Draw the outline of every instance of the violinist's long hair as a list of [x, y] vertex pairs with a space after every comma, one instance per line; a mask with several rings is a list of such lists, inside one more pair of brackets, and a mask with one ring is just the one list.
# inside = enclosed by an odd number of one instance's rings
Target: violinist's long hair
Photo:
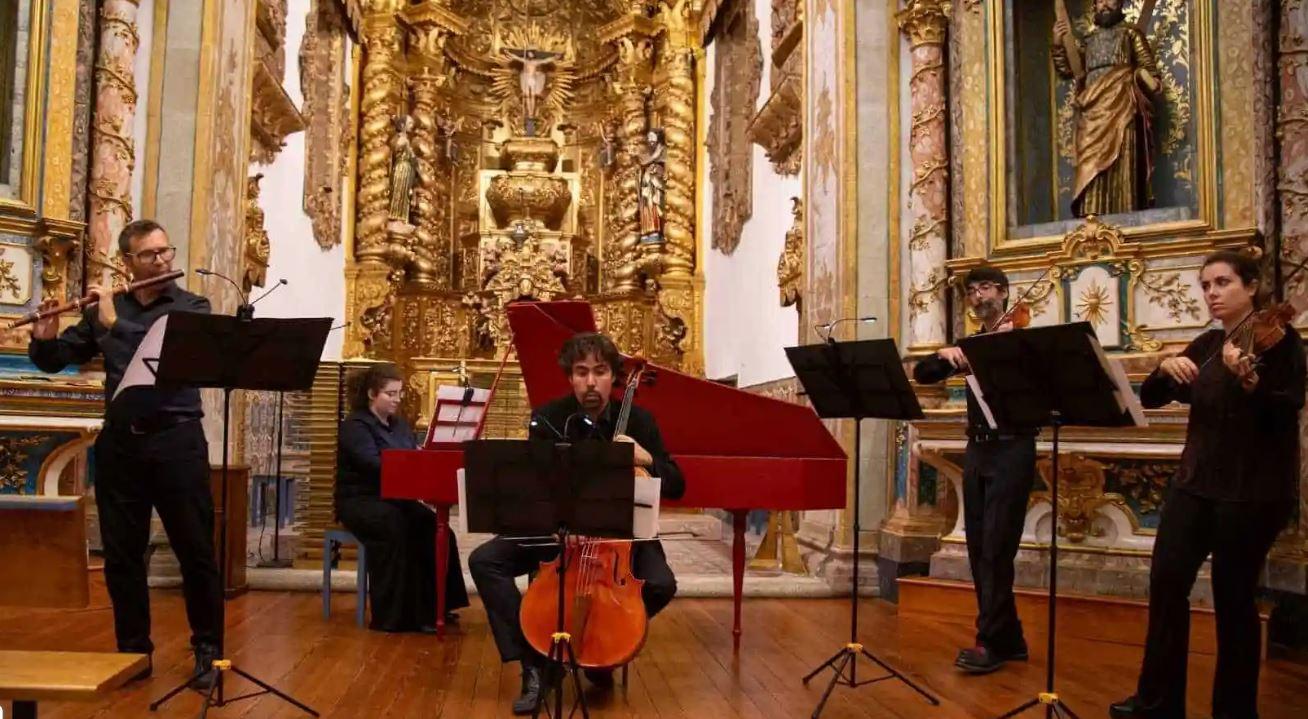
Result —
[[1261, 268], [1258, 261], [1247, 253], [1232, 250], [1219, 250], [1209, 254], [1205, 259], [1200, 272], [1210, 265], [1220, 263], [1227, 264], [1240, 279], [1246, 287], [1257, 285], [1253, 297], [1253, 305], [1255, 310], [1264, 308], [1267, 304], [1268, 296], [1264, 289], [1264, 285]]

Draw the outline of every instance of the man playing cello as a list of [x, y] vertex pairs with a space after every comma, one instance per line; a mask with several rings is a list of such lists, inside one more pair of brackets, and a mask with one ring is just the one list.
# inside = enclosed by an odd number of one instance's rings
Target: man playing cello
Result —
[[[572, 394], [546, 404], [533, 414], [530, 438], [552, 442], [600, 439], [633, 443], [635, 464], [661, 479], [661, 494], [664, 499], [677, 499], [684, 494], [684, 482], [680, 469], [667, 453], [652, 415], [638, 406], [631, 408], [627, 434], [613, 436], [619, 409], [611, 401], [615, 378], [621, 370], [621, 357], [611, 339], [599, 333], [581, 333], [570, 338], [561, 349], [559, 365], [572, 384]], [[530, 714], [541, 698], [543, 658], [530, 649], [518, 621], [522, 597], [513, 580], [557, 557], [556, 546], [529, 544], [498, 536], [476, 549], [469, 558], [469, 570], [481, 595], [502, 662], [518, 661], [522, 663], [522, 693], [513, 706], [515, 714]], [[660, 542], [655, 541], [635, 542], [632, 551], [632, 573], [643, 582], [642, 597], [648, 616], [654, 616], [670, 602], [676, 591], [676, 581]], [[587, 670], [587, 677], [598, 686], [611, 686], [611, 672]]]

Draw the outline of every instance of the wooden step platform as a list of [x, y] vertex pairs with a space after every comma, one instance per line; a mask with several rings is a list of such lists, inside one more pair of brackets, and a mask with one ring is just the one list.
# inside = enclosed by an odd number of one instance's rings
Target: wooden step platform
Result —
[[[1132, 646], [1143, 646], [1148, 624], [1148, 602], [1122, 598], [1059, 593], [1058, 599], [1058, 636], [1107, 642]], [[899, 578], [899, 611], [902, 615], [925, 617], [972, 624], [976, 616], [976, 601], [973, 585], [968, 582], [926, 578]], [[1019, 617], [1028, 636], [1043, 635], [1047, 623], [1048, 597], [1044, 589], [1019, 588], [1015, 591]], [[1190, 653], [1195, 654], [1216, 655], [1215, 615], [1211, 608], [1193, 607], [1191, 611]], [[1266, 649], [1268, 610], [1260, 609], [1263, 653]]]

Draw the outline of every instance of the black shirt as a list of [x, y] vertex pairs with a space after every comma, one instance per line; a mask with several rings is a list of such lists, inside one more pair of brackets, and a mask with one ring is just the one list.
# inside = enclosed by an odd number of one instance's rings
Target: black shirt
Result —
[[381, 455], [383, 449], [414, 449], [418, 445], [410, 427], [402, 418], [393, 415], [385, 425], [371, 410], [355, 410], [339, 426], [338, 441], [337, 478], [335, 491], [337, 500], [350, 497], [380, 497]]
[[[966, 389], [967, 419], [966, 435], [970, 438], [986, 438], [1000, 435], [1025, 436], [1035, 436], [1038, 430], [1027, 428], [1015, 428], [1001, 426], [997, 429], [992, 429], [987, 420], [969, 385]], [[914, 380], [920, 384], [934, 384], [948, 379], [957, 371], [951, 363], [936, 353], [917, 362], [913, 369]]]
[[[580, 419], [585, 413], [574, 395], [569, 395], [544, 405], [532, 415], [537, 420], [530, 433], [530, 439], [573, 442], [588, 439], [612, 440], [619, 408], [610, 401], [592, 428]], [[639, 406], [632, 405], [626, 434], [642, 446], [653, 458], [653, 466], [649, 468], [651, 475], [661, 480], [661, 497], [675, 501], [684, 495], [685, 483], [680, 469], [665, 448], [653, 415]]]
[[1209, 499], [1235, 501], [1276, 501], [1293, 499], [1299, 475], [1299, 411], [1305, 404], [1305, 360], [1303, 342], [1292, 327], [1282, 341], [1262, 355], [1258, 385], [1248, 393], [1225, 365], [1220, 354], [1224, 336], [1222, 329], [1213, 329], [1196, 337], [1182, 353], [1202, 369], [1192, 385], [1179, 384], [1156, 368], [1140, 387], [1141, 402], [1145, 408], [1158, 408], [1172, 401], [1190, 404], [1186, 441], [1174, 486]]
[[160, 295], [145, 307], [130, 293], [116, 294], [113, 299], [118, 319], [112, 329], [107, 329], [99, 322], [97, 309], [93, 306], [85, 309], [79, 323], [68, 328], [55, 339], [45, 340], [33, 339], [29, 346], [29, 357], [37, 367], [46, 372], [59, 372], [70, 364], [84, 364], [100, 352], [104, 355], [106, 418], [126, 420], [157, 417], [164, 414], [195, 417], [202, 416], [199, 390], [194, 388], [166, 388], [151, 386], [132, 387], [114, 402], [110, 402], [136, 350], [155, 321], [174, 310], [210, 314], [211, 307], [208, 299], [182, 289], [170, 282]]

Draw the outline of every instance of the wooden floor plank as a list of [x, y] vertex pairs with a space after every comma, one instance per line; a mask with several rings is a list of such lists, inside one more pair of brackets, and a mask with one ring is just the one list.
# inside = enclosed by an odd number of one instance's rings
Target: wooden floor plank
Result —
[[[228, 603], [227, 654], [237, 665], [318, 709], [324, 717], [506, 717], [519, 688], [518, 664], [502, 665], [479, 603], [463, 611], [461, 624], [443, 637], [375, 633], [354, 625], [352, 598], [341, 597], [330, 619], [323, 621], [317, 594], [253, 592]], [[592, 717], [666, 719], [806, 717], [811, 713], [830, 674], [825, 672], [805, 687], [800, 678], [848, 641], [848, 604], [838, 600], [746, 600], [745, 631], [740, 654], [732, 653], [732, 609], [728, 600], [678, 599], [651, 623], [647, 644], [629, 670], [629, 684], [606, 694], [586, 684]], [[822, 719], [869, 719], [876, 717], [951, 719], [992, 717], [1035, 695], [1044, 686], [1045, 654], [1044, 627], [1033, 621], [1025, 627], [1033, 658], [982, 678], [963, 675], [951, 666], [958, 648], [972, 643], [973, 628], [965, 622], [930, 616], [899, 616], [894, 605], [870, 600], [860, 604], [860, 639], [869, 650], [939, 695], [943, 705], [933, 708], [908, 688], [892, 680], [856, 689], [836, 687]], [[179, 591], [153, 590], [155, 676], [86, 703], [43, 702], [42, 717], [58, 719], [151, 716], [147, 705], [188, 674], [192, 664], [184, 606]], [[1107, 704], [1132, 692], [1141, 656], [1139, 647], [1077, 638], [1059, 638], [1058, 691], [1082, 717], [1104, 716]], [[75, 611], [0, 610], [0, 646], [10, 650], [113, 651], [112, 619], [101, 584], [91, 609]], [[1298, 719], [1308, 713], [1308, 665], [1274, 658], [1264, 664], [1259, 707], [1265, 719]], [[1194, 655], [1190, 661], [1190, 718], [1205, 717], [1215, 661], [1212, 656]], [[266, 696], [228, 706], [212, 716], [256, 719], [304, 716], [282, 701]], [[152, 715], [162, 718], [196, 716], [201, 699], [188, 691]], [[865, 661], [858, 666], [861, 679], [880, 672]], [[245, 692], [249, 684], [235, 680], [228, 695]]]

